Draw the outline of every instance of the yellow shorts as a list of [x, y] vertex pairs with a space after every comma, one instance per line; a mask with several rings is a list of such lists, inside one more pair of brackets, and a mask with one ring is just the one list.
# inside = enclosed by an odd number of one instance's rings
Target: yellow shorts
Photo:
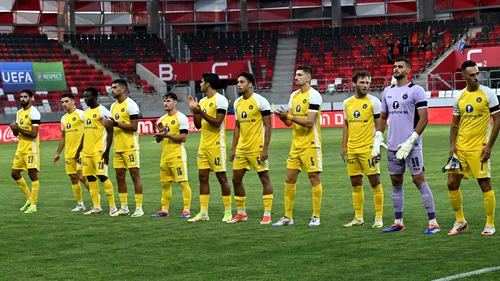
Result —
[[40, 158], [39, 154], [27, 153], [23, 154], [16, 154], [13, 161], [12, 169], [15, 170], [19, 170], [26, 171], [32, 169], [36, 169], [40, 172]]
[[458, 169], [454, 170], [450, 170], [449, 173], [456, 174], [462, 174], [464, 179], [468, 179], [470, 173], [476, 179], [491, 178], [490, 171], [490, 160], [483, 162], [482, 159], [483, 157], [481, 155], [482, 151], [466, 151], [458, 150], [457, 153], [458, 158], [464, 170], [462, 171]]
[[65, 166], [66, 174], [70, 175], [73, 174], [77, 174], [77, 172], [82, 170], [82, 166], [81, 162], [82, 160], [80, 157], [80, 163], [78, 162], [73, 158], [67, 158], [65, 161]]
[[96, 154], [98, 155], [90, 156], [82, 156], [82, 162], [83, 170], [82, 168], [83, 176], [108, 176], [108, 165], [105, 164], [101, 154]]
[[160, 165], [160, 180], [162, 181], [175, 182], [183, 182], [188, 181], [187, 165], [187, 161], [176, 161], [172, 162], [162, 162]]
[[304, 167], [307, 173], [320, 172], [322, 171], [322, 153], [321, 148], [314, 148], [298, 149], [292, 148], [288, 156], [286, 168], [289, 169], [297, 169], [301, 171]]
[[213, 148], [201, 148], [198, 150], [197, 161], [197, 165], [198, 169], [209, 169], [213, 172], [226, 172], [226, 153], [225, 147], [215, 147]]
[[115, 152], [113, 163], [114, 168], [117, 169], [121, 169], [140, 168], [139, 150], [135, 150], [133, 151], [119, 152]]
[[380, 174], [380, 167], [379, 163], [376, 163], [375, 159], [371, 157], [371, 150], [370, 152], [359, 154], [347, 154], [346, 159], [347, 157], [347, 168], [349, 176], [356, 176], [363, 175], [369, 176], [373, 175]]
[[233, 170], [241, 170], [245, 169], [249, 171], [252, 166], [257, 173], [258, 173], [269, 170], [268, 165], [268, 160], [262, 161], [260, 159], [260, 152], [248, 153], [243, 153], [239, 151], [237, 151], [233, 162]]

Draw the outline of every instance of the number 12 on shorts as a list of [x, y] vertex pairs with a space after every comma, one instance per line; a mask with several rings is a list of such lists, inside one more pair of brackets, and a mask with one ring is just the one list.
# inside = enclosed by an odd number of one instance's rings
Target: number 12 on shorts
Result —
[[216, 157], [214, 160], [214, 165], [216, 166], [220, 166], [220, 157]]

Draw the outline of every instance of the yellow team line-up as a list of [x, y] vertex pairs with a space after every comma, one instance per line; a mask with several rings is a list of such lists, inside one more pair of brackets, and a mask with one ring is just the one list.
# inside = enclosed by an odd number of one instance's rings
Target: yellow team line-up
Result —
[[[171, 183], [179, 183], [183, 193], [184, 208], [181, 217], [192, 223], [210, 220], [208, 210], [210, 194], [209, 177], [211, 172], [215, 173], [221, 188], [225, 211], [222, 221], [230, 224], [248, 220], [245, 208], [245, 189], [242, 182], [245, 173], [253, 167], [262, 182], [264, 209], [261, 223], [279, 227], [293, 224], [293, 209], [298, 175], [302, 169], [306, 171], [312, 187], [313, 211], [309, 227], [319, 226], [322, 195], [320, 175], [322, 171], [322, 147], [319, 115], [323, 97], [309, 85], [313, 71], [307, 65], [296, 68], [294, 80], [299, 89], [291, 94], [288, 108], [272, 109], [268, 101], [260, 95], [251, 91], [256, 81], [252, 74], [244, 72], [238, 76], [238, 90], [240, 97], [234, 102], [236, 123], [229, 158], [226, 153], [225, 120], [229, 101], [215, 90], [220, 78], [214, 73], [204, 73], [200, 87], [205, 97], [199, 101], [189, 96], [188, 101], [196, 129], [202, 129], [197, 156], [200, 192], [200, 211], [194, 216], [190, 212], [191, 194], [187, 171], [187, 154], [184, 146], [188, 132], [188, 118], [176, 109], [177, 96], [171, 92], [162, 97], [166, 114], [158, 119], [155, 141], [162, 144], [160, 179], [162, 188], [161, 209], [150, 218], [170, 216], [169, 206], [172, 195]], [[434, 198], [424, 176], [421, 137], [427, 123], [427, 101], [423, 89], [407, 80], [412, 63], [403, 58], [394, 62], [394, 73], [397, 83], [385, 89], [380, 100], [368, 94], [371, 74], [357, 71], [352, 78], [355, 94], [344, 101], [344, 127], [341, 157], [346, 162], [353, 190], [352, 196], [355, 218], [344, 227], [364, 225], [363, 212], [364, 194], [362, 184], [363, 175], [367, 176], [373, 190], [375, 213], [373, 228], [382, 228], [384, 194], [380, 180], [380, 146], [386, 147], [395, 217], [394, 223], [382, 232], [404, 231], [403, 213], [404, 197], [402, 189], [403, 175], [408, 167], [429, 217], [429, 224], [424, 234], [435, 234], [441, 230], [435, 215]], [[124, 216], [130, 214], [127, 199], [126, 171], [130, 172], [134, 185], [136, 209], [131, 217], [144, 217], [138, 133], [139, 108], [135, 102], [126, 96], [128, 84], [124, 79], [117, 79], [112, 83], [111, 92], [116, 101], [109, 110], [97, 103], [98, 91], [92, 87], [85, 90], [84, 99], [89, 109], [84, 111], [76, 109], [72, 93], [61, 94], [61, 102], [67, 113], [61, 119], [62, 136], [54, 158], [55, 165], [59, 162], [61, 151], [65, 149], [66, 171], [70, 178], [77, 205], [72, 211], [85, 211], [84, 215], [102, 214], [98, 178], [101, 183], [110, 207], [109, 216]], [[498, 101], [492, 90], [478, 83], [478, 67], [472, 60], [462, 64], [462, 75], [467, 85], [455, 99], [450, 142], [450, 161], [443, 169], [448, 171], [449, 198], [457, 219], [448, 235], [456, 235], [469, 227], [462, 211], [462, 198], [459, 187], [461, 180], [472, 174], [483, 191], [486, 216], [486, 225], [482, 235], [486, 236], [495, 234], [494, 220], [495, 198], [490, 179], [490, 153], [500, 129]], [[38, 130], [41, 118], [37, 109], [30, 104], [33, 94], [30, 90], [22, 90], [19, 96], [22, 107], [10, 127], [19, 140], [12, 168], [12, 177], [26, 197], [26, 202], [20, 210], [27, 214], [37, 212], [40, 167]], [[271, 218], [273, 190], [268, 171], [268, 150], [271, 138], [271, 116], [274, 112], [286, 126], [293, 126], [292, 142], [286, 166], [284, 216], [273, 224]], [[109, 152], [113, 143], [114, 149], [113, 165], [115, 169], [121, 207], [116, 206], [113, 184], [108, 177]], [[230, 185], [226, 175], [226, 158], [233, 162], [233, 184], [237, 215], [232, 214]], [[94, 206], [87, 211], [82, 199], [81, 181], [89, 191]], [[383, 134], [390, 115], [391, 121], [386, 146]], [[21, 174], [27, 170], [32, 184], [31, 191]], [[489, 123], [492, 116], [494, 122], [492, 130]]]

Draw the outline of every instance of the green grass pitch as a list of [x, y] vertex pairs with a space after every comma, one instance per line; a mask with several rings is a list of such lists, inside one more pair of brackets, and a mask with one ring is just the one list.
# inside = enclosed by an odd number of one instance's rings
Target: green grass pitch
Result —
[[[307, 227], [311, 213], [311, 188], [305, 172], [299, 176], [293, 226], [277, 228], [259, 225], [263, 210], [261, 197], [262, 187], [255, 172], [249, 171], [244, 181], [247, 193], [248, 222], [229, 225], [221, 222], [223, 210], [220, 188], [213, 173], [211, 179], [210, 221], [190, 224], [178, 217], [182, 209], [181, 188], [174, 184], [170, 218], [149, 219], [160, 206], [159, 160], [161, 147], [149, 136], [141, 137], [141, 173], [145, 192], [144, 203], [145, 216], [141, 218], [121, 217], [114, 218], [104, 215], [87, 217], [70, 211], [75, 204], [69, 179], [64, 173], [64, 165], [54, 166], [51, 161], [57, 146], [57, 141], [41, 142], [40, 200], [38, 213], [30, 215], [18, 211], [24, 202], [23, 195], [10, 177], [10, 168], [16, 144], [0, 144], [0, 218], [1, 280], [268, 280], [430, 280], [473, 270], [500, 265], [500, 233], [488, 238], [480, 236], [485, 220], [482, 194], [475, 180], [464, 181], [462, 188], [465, 214], [471, 229], [458, 236], [449, 238], [446, 234], [454, 222], [454, 214], [448, 201], [446, 177], [440, 170], [447, 159], [449, 138], [449, 126], [429, 126], [424, 133], [424, 155], [427, 180], [434, 194], [437, 216], [443, 231], [436, 235], [423, 235], [427, 225], [427, 217], [418, 192], [409, 175], [405, 175], [405, 231], [401, 233], [384, 233], [370, 228], [374, 215], [372, 193], [365, 179], [365, 226], [347, 229], [341, 226], [352, 218], [351, 188], [345, 165], [340, 158], [342, 129], [323, 129], [323, 182], [322, 226], [315, 228]], [[283, 215], [283, 196], [285, 173], [285, 163], [291, 141], [291, 130], [274, 130], [270, 150], [270, 173], [274, 189], [273, 222]], [[188, 136], [187, 146], [190, 183], [193, 191], [192, 214], [199, 210], [196, 156], [199, 134], [193, 133]], [[385, 194], [384, 223], [390, 225], [393, 219], [390, 183], [385, 159], [382, 163], [382, 181]], [[498, 192], [499, 156], [498, 144], [492, 155], [493, 188]], [[500, 271], [472, 277], [466, 280], [500, 280]], [[134, 208], [133, 185], [128, 177], [129, 207]], [[84, 197], [87, 207], [92, 206], [88, 192], [84, 189]], [[227, 132], [227, 143], [230, 148], [232, 132]], [[116, 188], [114, 171], [110, 168], [110, 176]], [[108, 211], [106, 198], [102, 196], [103, 208]], [[228, 178], [231, 179], [231, 165], [228, 161]], [[233, 202], [233, 214], [237, 211]]]

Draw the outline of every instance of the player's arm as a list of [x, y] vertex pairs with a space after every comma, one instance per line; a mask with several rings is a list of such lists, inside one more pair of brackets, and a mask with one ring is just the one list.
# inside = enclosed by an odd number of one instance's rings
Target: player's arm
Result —
[[233, 131], [233, 137], [232, 146], [229, 159], [230, 159], [231, 162], [234, 159], [235, 155], [236, 148], [239, 141], [240, 133], [240, 124], [238, 120], [236, 120], [235, 127]]
[[493, 128], [490, 135], [488, 142], [483, 152], [483, 161], [489, 160], [491, 155], [491, 150], [498, 136], [500, 128], [500, 111], [499, 102], [496, 96], [491, 89], [488, 89], [488, 93], [489, 107], [490, 114], [493, 120]]
[[288, 127], [289, 127], [294, 123], [291, 121], [293, 116], [291, 111], [290, 109], [286, 110], [285, 110], [282, 108], [278, 110], [275, 113], [284, 124]]
[[[226, 115], [227, 111], [228, 110], [221, 109], [217, 109], [217, 113], [215, 118], [210, 116], [206, 113], [204, 111], [200, 111], [199, 115], [210, 124], [215, 127], [220, 127], [222, 124]], [[201, 127], [201, 120], [200, 122], [200, 129]]]
[[383, 134], [385, 130], [387, 125], [388, 116], [389, 116], [387, 112], [382, 112], [381, 111], [380, 116], [376, 121], [376, 130], [382, 132]]
[[[271, 116], [270, 111], [263, 113], [263, 123], [265, 127], [265, 132], [264, 143], [263, 152], [265, 152], [265, 156], [268, 157], [268, 150], [271, 138], [272, 126]], [[268, 158], [264, 159], [261, 159], [264, 161]]]
[[113, 133], [114, 131], [112, 127], [107, 127], [107, 126], [105, 127], [107, 134], [107, 144], [106, 149], [103, 153], [102, 159], [103, 159], [105, 164], [108, 165], [109, 163], [109, 159], [110, 149], [112, 144], [113, 138]]
[[193, 117], [194, 124], [197, 130], [201, 129], [201, 115], [197, 114], [194, 114]]
[[455, 100], [452, 122], [450, 128], [450, 156], [454, 156], [452, 155], [456, 153], [456, 142], [458, 134], [459, 126], [461, 118], [457, 102]]
[[177, 143], [181, 143], [186, 141], [187, 139], [187, 130], [181, 130], [179, 135], [166, 134], [168, 133], [164, 132], [164, 138], [168, 138]]
[[114, 126], [127, 131], [131, 131], [133, 132], [137, 131], [138, 127], [139, 115], [131, 115], [130, 118], [130, 122], [132, 123], [128, 124], [119, 123], [115, 121], [114, 122]]
[[78, 160], [80, 157], [80, 152], [81, 152], [83, 148], [84, 138], [84, 134], [83, 134], [77, 150], [75, 155], [75, 159]]
[[60, 154], [64, 148], [65, 146], [65, 131], [62, 131], [61, 138], [60, 138], [58, 147], [56, 153], [54, 157], [54, 164], [56, 164], [58, 163], [60, 158]]
[[345, 157], [347, 153], [348, 134], [348, 123], [346, 119], [344, 119], [343, 133], [342, 146], [341, 156], [343, 161], [345, 161]]
[[418, 108], [418, 103], [417, 106], [418, 110], [417, 111], [419, 118], [419, 120], [416, 126], [414, 131], [419, 135], [421, 135], [425, 129], [428, 123], [428, 115], [427, 102], [425, 102], [425, 108]]
[[34, 121], [38, 121], [38, 123], [33, 123], [32, 128], [31, 130], [26, 130], [19, 127], [17, 127], [17, 132], [31, 138], [36, 138], [38, 134], [39, 127], [40, 121], [38, 120], [32, 120], [32, 122]]
[[294, 116], [292, 116], [291, 120], [292, 122], [307, 128], [312, 128], [314, 125], [316, 121], [317, 115], [318, 117], [318, 112], [308, 112], [308, 114], [307, 118], [298, 118]]

